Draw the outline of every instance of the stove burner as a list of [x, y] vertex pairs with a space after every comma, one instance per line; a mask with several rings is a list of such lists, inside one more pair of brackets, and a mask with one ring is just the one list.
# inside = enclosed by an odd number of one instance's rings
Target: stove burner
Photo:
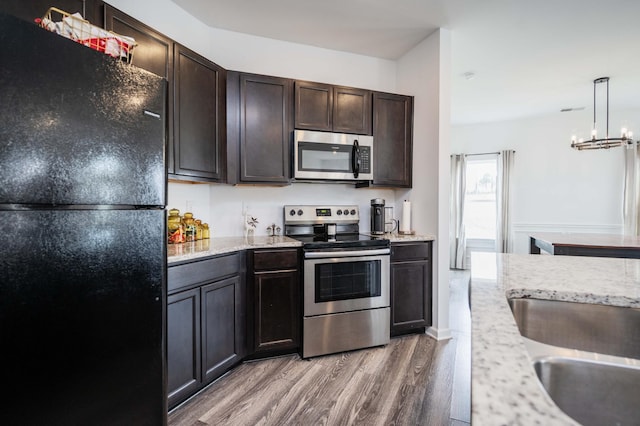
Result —
[[285, 205], [284, 210], [284, 221], [285, 235], [298, 240], [302, 242], [304, 251], [315, 250], [330, 250], [384, 248], [391, 246], [389, 240], [379, 236], [372, 236], [359, 234], [359, 210], [357, 205]]

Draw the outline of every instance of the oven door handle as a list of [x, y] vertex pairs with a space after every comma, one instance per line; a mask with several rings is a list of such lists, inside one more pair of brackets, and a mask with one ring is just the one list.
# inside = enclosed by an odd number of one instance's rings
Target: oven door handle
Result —
[[385, 248], [383, 249], [362, 250], [356, 251], [327, 251], [309, 252], [305, 252], [304, 258], [308, 259], [321, 259], [326, 258], [349, 257], [374, 256], [379, 255], [390, 255], [390, 248]]

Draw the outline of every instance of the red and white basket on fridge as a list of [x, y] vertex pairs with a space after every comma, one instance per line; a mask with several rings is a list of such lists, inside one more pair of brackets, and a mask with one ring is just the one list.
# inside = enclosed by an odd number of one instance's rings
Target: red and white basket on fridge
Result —
[[137, 44], [133, 38], [117, 34], [98, 27], [85, 20], [80, 13], [71, 14], [51, 6], [43, 17], [35, 20], [41, 27], [82, 44], [93, 49], [114, 57], [120, 58], [126, 62], [131, 64], [133, 57], [133, 50]]

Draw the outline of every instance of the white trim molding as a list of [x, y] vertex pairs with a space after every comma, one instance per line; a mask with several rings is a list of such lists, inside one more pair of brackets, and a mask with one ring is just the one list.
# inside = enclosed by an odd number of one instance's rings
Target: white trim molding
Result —
[[441, 329], [432, 327], [428, 327], [425, 333], [430, 336], [439, 341], [444, 340], [448, 340], [453, 338], [452, 332], [450, 328], [443, 328]]

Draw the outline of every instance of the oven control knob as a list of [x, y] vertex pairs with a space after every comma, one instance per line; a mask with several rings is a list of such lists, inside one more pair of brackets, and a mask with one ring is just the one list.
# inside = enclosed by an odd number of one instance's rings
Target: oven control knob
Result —
[[337, 210], [337, 215], [340, 215], [338, 216], [342, 215], [342, 211], [341, 210]]
[[349, 215], [349, 210], [347, 209], [344, 210], [344, 215]]
[[303, 213], [302, 209], [299, 209], [297, 212], [298, 216], [304, 215], [303, 214]]
[[291, 215], [289, 216], [294, 216], [296, 213], [294, 209], [290, 210], [289, 214]]
[[353, 208], [350, 212], [351, 215], [356, 215], [356, 210], [354, 209]]

